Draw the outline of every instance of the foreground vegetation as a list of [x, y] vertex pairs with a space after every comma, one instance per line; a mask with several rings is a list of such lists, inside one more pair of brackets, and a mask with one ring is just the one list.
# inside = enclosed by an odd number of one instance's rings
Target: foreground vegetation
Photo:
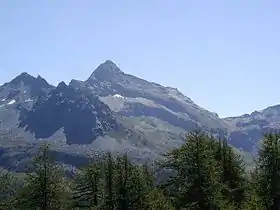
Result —
[[61, 168], [51, 156], [47, 144], [43, 147], [34, 159], [30, 171], [24, 177], [24, 183], [5, 171], [0, 172], [0, 209], [45, 210], [91, 209], [118, 210], [160, 210], [207, 209], [211, 210], [224, 209], [273, 210], [280, 209], [280, 146], [278, 134], [266, 134], [262, 142], [262, 147], [256, 160], [254, 169], [249, 173], [245, 170], [244, 162], [227, 143], [224, 139], [216, 139], [200, 131], [190, 132], [186, 137], [186, 141], [182, 146], [167, 153], [163, 162], [159, 162], [152, 167], [147, 165], [136, 165], [130, 162], [126, 154], [116, 157], [109, 153], [103, 157], [95, 158], [92, 163], [82, 169], [71, 178], [66, 176]]

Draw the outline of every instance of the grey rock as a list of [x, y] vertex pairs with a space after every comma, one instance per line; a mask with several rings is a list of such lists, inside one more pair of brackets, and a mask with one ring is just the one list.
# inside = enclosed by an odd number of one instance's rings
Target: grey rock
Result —
[[117, 127], [115, 119], [109, 107], [102, 102], [96, 97], [84, 93], [67, 86], [64, 82], [60, 82], [57, 88], [51, 91], [48, 96], [39, 98], [31, 109], [26, 111], [21, 110], [21, 114], [19, 120], [20, 121], [19, 126], [34, 134], [37, 139], [43, 138], [43, 139], [51, 137], [56, 132], [63, 127], [66, 136], [67, 144], [90, 144], [99, 136], [103, 136], [109, 130]]
[[[208, 111], [198, 106], [189, 98], [185, 96], [175, 88], [165, 87], [155, 83], [147, 81], [125, 73], [118, 68], [112, 61], [107, 61], [97, 67], [87, 81], [72, 81], [69, 85], [79, 89], [88, 90], [97, 95], [114, 110], [120, 114], [126, 116], [152, 116], [168, 122], [172, 122], [172, 125], [178, 126], [186, 130], [191, 130], [195, 127], [199, 126], [209, 131], [212, 130], [224, 130], [226, 126], [222, 119], [219, 118], [217, 114]], [[117, 110], [113, 108], [118, 106]]]
[[229, 142], [233, 145], [242, 149], [247, 152], [254, 152], [254, 148], [259, 148], [260, 144], [260, 140], [262, 139], [264, 134], [270, 132], [280, 132], [280, 105], [275, 105], [259, 111], [255, 111], [250, 114], [246, 114], [238, 117], [232, 117], [224, 119], [230, 131], [230, 135]]
[[264, 110], [241, 116], [223, 119], [216, 114], [197, 105], [188, 97], [183, 95], [178, 89], [164, 86], [125, 73], [112, 61], [108, 60], [98, 66], [86, 81], [72, 80], [68, 86], [63, 82], [59, 83], [57, 87], [50, 85], [40, 75], [36, 78], [24, 73], [0, 87], [0, 165], [8, 167], [16, 162], [15, 170], [20, 170], [24, 168], [29, 156], [35, 153], [41, 143], [47, 141], [51, 146], [52, 151], [65, 166], [79, 167], [88, 162], [90, 155], [98, 155], [108, 151], [115, 153], [128, 152], [129, 156], [137, 162], [144, 162], [149, 159], [159, 159], [166, 152], [173, 148], [178, 147], [184, 142], [185, 133], [199, 127], [214, 135], [222, 135], [228, 137], [230, 142], [240, 153], [249, 156], [259, 147], [259, 141], [262, 137], [263, 132], [279, 129], [280, 119], [280, 105], [268, 108]]

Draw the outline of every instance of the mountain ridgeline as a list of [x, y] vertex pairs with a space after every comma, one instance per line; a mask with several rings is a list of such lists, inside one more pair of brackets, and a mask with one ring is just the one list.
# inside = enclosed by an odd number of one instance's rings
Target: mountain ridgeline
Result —
[[71, 155], [84, 154], [86, 150], [95, 151], [130, 151], [132, 156], [141, 159], [158, 158], [165, 152], [182, 144], [186, 132], [193, 131], [198, 127], [215, 136], [226, 136], [231, 145], [246, 153], [253, 153], [258, 147], [258, 142], [262, 137], [264, 132], [278, 131], [280, 120], [280, 110], [279, 106], [270, 107], [261, 111], [241, 116], [222, 119], [218, 115], [199, 106], [189, 98], [181, 93], [178, 89], [164, 86], [124, 73], [116, 64], [108, 60], [98, 66], [86, 81], [72, 80], [67, 86], [63, 81], [55, 88], [40, 76], [36, 77], [23, 73], [11, 81], [0, 86], [0, 147], [3, 155], [10, 154], [14, 155], [18, 148], [30, 147], [41, 140], [47, 140], [52, 143], [55, 151]]
[[82, 92], [66, 85], [63, 81], [58, 86], [58, 87], [50, 91], [50, 93], [45, 97], [40, 97], [33, 106], [31, 110], [26, 111], [19, 117], [20, 122], [19, 127], [25, 127], [27, 131], [34, 133], [36, 138], [47, 138], [53, 135], [57, 131], [63, 127], [68, 145], [69, 144], [89, 144], [99, 136], [105, 135], [105, 132], [111, 129], [115, 129], [117, 127], [116, 120], [108, 106], [99, 100], [96, 96]]

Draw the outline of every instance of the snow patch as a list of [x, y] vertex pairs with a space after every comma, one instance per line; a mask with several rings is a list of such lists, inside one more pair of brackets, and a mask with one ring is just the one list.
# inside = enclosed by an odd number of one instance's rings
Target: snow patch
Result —
[[24, 93], [27, 93], [27, 91], [24, 91]]
[[15, 104], [17, 102], [15, 100], [11, 100], [8, 104], [9, 105]]
[[7, 99], [3, 99], [1, 101], [3, 102]]
[[118, 94], [116, 94], [112, 97], [117, 98], [124, 98], [124, 97]]
[[25, 102], [32, 102], [33, 100], [32, 101], [29, 97], [29, 99], [25, 100]]

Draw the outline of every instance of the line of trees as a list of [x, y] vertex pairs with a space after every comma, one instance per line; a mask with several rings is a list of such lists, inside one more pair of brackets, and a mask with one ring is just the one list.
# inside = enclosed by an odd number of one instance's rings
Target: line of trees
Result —
[[109, 153], [103, 158], [96, 159], [90, 164], [83, 168], [72, 179], [65, 176], [62, 169], [51, 156], [47, 144], [42, 148], [34, 159], [32, 170], [25, 175], [24, 182], [19, 184], [13, 176], [3, 171], [0, 174], [0, 209], [37, 210], [66, 210], [70, 209], [131, 210], [197, 210], [201, 209], [217, 210], [221, 209], [270, 210], [280, 209], [280, 145], [279, 141], [280, 135], [271, 133], [264, 136], [261, 148], [252, 171], [248, 172], [242, 159], [224, 139], [215, 139], [201, 131], [197, 131], [187, 134], [185, 143], [179, 148], [174, 149], [165, 155], [164, 161], [156, 163], [156, 170], [146, 165], [133, 164], [126, 155], [114, 156]]

